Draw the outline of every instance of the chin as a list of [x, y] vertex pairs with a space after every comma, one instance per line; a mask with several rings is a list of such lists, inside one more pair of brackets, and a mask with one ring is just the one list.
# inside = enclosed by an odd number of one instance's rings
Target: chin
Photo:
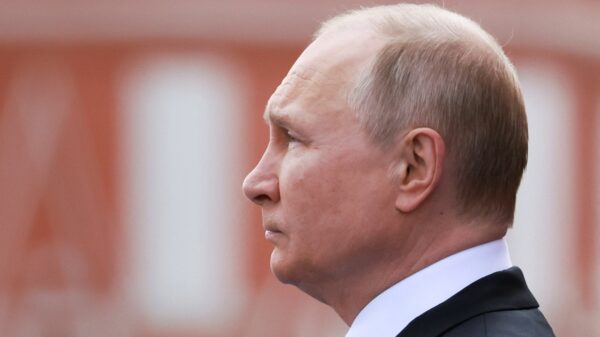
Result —
[[294, 285], [300, 287], [301, 284], [314, 283], [313, 281], [314, 276], [318, 275], [310, 258], [300, 258], [297, 254], [293, 254], [289, 251], [281, 248], [275, 247], [271, 253], [270, 266], [271, 271], [281, 283]]
[[285, 284], [296, 284], [293, 279], [293, 274], [290, 269], [294, 270], [290, 265], [289, 260], [284, 257], [282, 253], [278, 248], [274, 248], [271, 254], [270, 263], [270, 268], [273, 275], [281, 282]]
[[302, 291], [320, 302], [327, 304], [323, 295], [322, 283], [310, 276], [315, 276], [316, 272], [311, 272], [311, 269], [305, 264], [295, 261], [296, 263], [282, 259], [275, 251], [272, 253], [270, 267], [273, 274], [281, 283], [295, 286]]

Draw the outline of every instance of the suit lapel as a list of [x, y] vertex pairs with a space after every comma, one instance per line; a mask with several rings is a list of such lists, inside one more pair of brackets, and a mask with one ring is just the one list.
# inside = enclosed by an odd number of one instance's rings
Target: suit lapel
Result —
[[397, 337], [431, 337], [439, 335], [456, 325], [478, 315], [489, 312], [512, 309], [524, 309], [537, 308], [539, 305], [527, 287], [521, 270], [516, 267], [512, 268], [489, 275], [471, 284], [444, 302], [426, 312], [412, 321]]

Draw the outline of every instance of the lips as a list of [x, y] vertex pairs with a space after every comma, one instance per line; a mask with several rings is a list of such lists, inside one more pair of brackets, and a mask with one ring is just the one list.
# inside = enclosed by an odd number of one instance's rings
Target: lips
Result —
[[265, 238], [270, 241], [272, 241], [276, 240], [279, 236], [283, 235], [283, 232], [279, 230], [277, 226], [272, 223], [268, 223], [264, 225], [265, 233]]
[[283, 234], [282, 232], [278, 231], [274, 231], [266, 230], [265, 233], [265, 239], [270, 241], [274, 241]]

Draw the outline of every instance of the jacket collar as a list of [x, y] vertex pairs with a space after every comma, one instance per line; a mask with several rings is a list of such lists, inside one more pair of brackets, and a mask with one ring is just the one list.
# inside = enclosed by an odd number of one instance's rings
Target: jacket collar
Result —
[[412, 337], [437, 336], [458, 324], [478, 315], [489, 312], [513, 309], [524, 309], [537, 308], [539, 305], [527, 287], [523, 274], [519, 268], [513, 267], [506, 270], [491, 274], [471, 284], [444, 302], [426, 312], [412, 321], [397, 337]]

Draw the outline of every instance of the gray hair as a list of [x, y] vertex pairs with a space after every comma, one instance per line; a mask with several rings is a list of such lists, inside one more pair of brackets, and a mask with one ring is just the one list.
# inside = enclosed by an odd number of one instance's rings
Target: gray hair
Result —
[[348, 94], [348, 103], [374, 141], [384, 146], [390, 145], [400, 131], [420, 127], [429, 127], [439, 132], [445, 142], [449, 159], [454, 163], [450, 168], [455, 179], [460, 213], [470, 216], [492, 218], [495, 222], [507, 225], [512, 223], [518, 186], [527, 163], [528, 139], [527, 122], [524, 105], [515, 69], [497, 42], [476, 23], [462, 16], [433, 5], [398, 4], [360, 9], [340, 15], [325, 22], [317, 33], [317, 37], [326, 32], [365, 23], [386, 41], [378, 52], [371, 66], [363, 72], [355, 86]]

